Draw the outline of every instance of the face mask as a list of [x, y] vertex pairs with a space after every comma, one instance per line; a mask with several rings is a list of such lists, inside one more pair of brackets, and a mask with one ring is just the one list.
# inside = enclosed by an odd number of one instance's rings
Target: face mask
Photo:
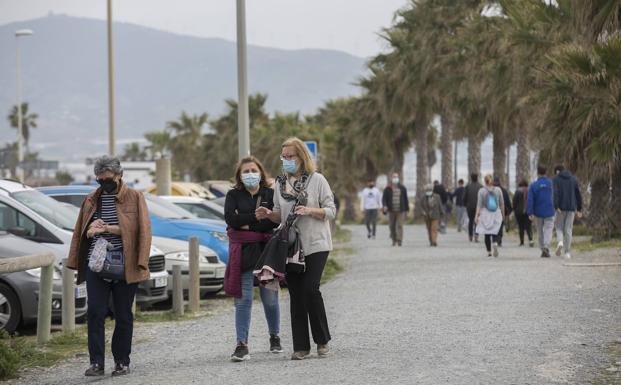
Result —
[[259, 184], [260, 183], [261, 177], [259, 173], [243, 173], [241, 176], [241, 180], [245, 187], [248, 188], [252, 189], [256, 188]]
[[425, 194], [427, 197], [431, 197], [433, 195], [433, 191], [426, 191]]
[[108, 179], [97, 179], [97, 182], [102, 188], [106, 193], [111, 193], [116, 190], [118, 185], [116, 181], [115, 180], [111, 178], [106, 178]]
[[392, 183], [395, 184], [399, 184], [400, 180], [399, 177], [393, 177], [392, 179]]
[[295, 160], [291, 160], [283, 159], [282, 162], [282, 166], [284, 171], [289, 174], [294, 174], [298, 171], [299, 167], [296, 163]]

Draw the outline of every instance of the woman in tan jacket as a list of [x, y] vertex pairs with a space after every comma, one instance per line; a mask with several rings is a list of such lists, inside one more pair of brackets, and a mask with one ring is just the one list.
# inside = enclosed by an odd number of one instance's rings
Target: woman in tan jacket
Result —
[[[151, 243], [151, 228], [146, 203], [143, 194], [128, 187], [122, 180], [123, 170], [118, 159], [105, 156], [95, 160], [94, 172], [100, 187], [86, 198], [81, 207], [73, 235], [67, 267], [78, 271], [78, 284], [86, 280], [88, 300], [88, 345], [91, 365], [85, 372], [86, 376], [104, 376], [105, 358], [105, 318], [108, 313], [108, 302], [111, 294], [114, 307], [115, 327], [112, 342], [112, 348], [115, 364], [112, 376], [128, 374], [133, 330], [133, 319], [132, 306], [137, 288], [137, 282], [147, 280], [149, 276], [148, 262]], [[88, 261], [96, 241], [101, 238], [105, 239], [112, 248], [122, 251], [124, 259], [124, 271], [125, 279], [112, 280], [103, 278], [88, 267]]]

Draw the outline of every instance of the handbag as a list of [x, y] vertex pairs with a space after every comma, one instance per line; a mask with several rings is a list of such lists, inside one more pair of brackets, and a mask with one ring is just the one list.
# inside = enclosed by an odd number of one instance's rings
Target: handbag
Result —
[[[125, 280], [125, 267], [123, 251], [120, 248], [114, 249], [111, 243], [103, 238], [99, 238], [96, 242], [92, 253], [89, 260], [89, 266], [93, 272], [97, 273], [102, 279], [117, 280]], [[97, 210], [96, 212], [97, 218], [101, 218], [101, 197], [98, 202]]]

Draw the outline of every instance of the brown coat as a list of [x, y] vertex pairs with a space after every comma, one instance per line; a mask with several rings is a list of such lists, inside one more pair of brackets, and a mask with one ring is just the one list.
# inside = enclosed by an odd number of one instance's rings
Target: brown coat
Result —
[[[148, 264], [150, 255], [151, 241], [151, 225], [145, 199], [141, 192], [128, 187], [125, 183], [121, 182], [116, 200], [117, 215], [121, 232], [125, 262], [125, 275], [127, 283], [133, 283], [148, 280], [150, 276]], [[90, 223], [97, 209], [97, 203], [103, 190], [99, 188], [94, 192], [89, 194], [82, 204], [75, 227], [69, 253], [67, 267], [78, 271], [78, 284], [84, 281], [87, 265], [88, 253], [90, 246], [90, 240], [86, 235]]]

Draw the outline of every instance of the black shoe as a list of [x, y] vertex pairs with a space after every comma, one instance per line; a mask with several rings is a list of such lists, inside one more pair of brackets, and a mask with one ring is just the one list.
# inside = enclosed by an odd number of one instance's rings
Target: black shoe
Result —
[[114, 371], [112, 372], [112, 376], [119, 376], [126, 375], [130, 373], [130, 370], [129, 365], [121, 364], [122, 363], [117, 363], [116, 362]]
[[550, 255], [548, 250], [547, 249], [543, 249], [540, 257], [543, 258], [550, 258]]
[[398, 247], [401, 247], [402, 246], [402, 242], [400, 241], [397, 242]]
[[236, 348], [234, 352], [231, 356], [231, 360], [235, 362], [241, 362], [250, 359], [249, 351], [247, 345], [242, 344], [240, 343]]
[[270, 335], [270, 352], [273, 353], [282, 353], [283, 349], [281, 345], [279, 336], [275, 335]]
[[98, 364], [91, 364], [91, 366], [85, 371], [84, 375], [87, 376], [103, 376], [104, 374], [104, 367]]

